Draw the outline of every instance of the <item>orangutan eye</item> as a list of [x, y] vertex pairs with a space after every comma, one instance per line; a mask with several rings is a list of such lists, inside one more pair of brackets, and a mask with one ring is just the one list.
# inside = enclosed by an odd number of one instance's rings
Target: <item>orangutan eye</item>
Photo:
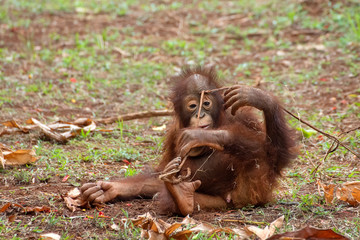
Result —
[[193, 111], [197, 108], [197, 102], [194, 100], [190, 100], [192, 101], [189, 101], [187, 106], [188, 110]]
[[203, 103], [203, 107], [208, 110], [211, 108], [212, 104], [213, 103], [209, 100], [205, 100]]

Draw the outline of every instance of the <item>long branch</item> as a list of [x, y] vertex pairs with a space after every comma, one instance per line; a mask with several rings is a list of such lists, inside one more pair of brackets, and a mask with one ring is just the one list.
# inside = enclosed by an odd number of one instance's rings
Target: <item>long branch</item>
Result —
[[110, 124], [115, 122], [118, 121], [126, 121], [130, 120], [146, 118], [164, 116], [169, 116], [173, 114], [174, 112], [171, 110], [166, 110], [168, 109], [164, 110], [156, 110], [140, 112], [127, 114], [116, 116], [115, 117], [103, 118], [95, 120], [96, 123]]

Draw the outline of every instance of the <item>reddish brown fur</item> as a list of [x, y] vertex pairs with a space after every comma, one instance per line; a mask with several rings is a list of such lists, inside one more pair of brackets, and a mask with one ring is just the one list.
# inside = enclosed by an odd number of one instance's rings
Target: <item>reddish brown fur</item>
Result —
[[[293, 133], [288, 127], [284, 118], [282, 110], [277, 100], [272, 96], [270, 102], [262, 102], [264, 98], [260, 97], [254, 101], [260, 101], [259, 105], [266, 105], [267, 110], [264, 111], [264, 115], [266, 124], [262, 124], [253, 112], [254, 108], [247, 106], [242, 107], [237, 111], [235, 116], [231, 115], [229, 111], [225, 111], [221, 105], [219, 108], [219, 112], [217, 121], [218, 125], [216, 129], [220, 130], [222, 129], [229, 130], [236, 136], [229, 142], [225, 143], [223, 152], [215, 151], [207, 161], [211, 151], [209, 149], [209, 154], [191, 159], [186, 162], [184, 169], [190, 167], [193, 175], [203, 162], [207, 162], [192, 180], [200, 179], [202, 183], [197, 192], [211, 195], [220, 196], [225, 199], [228, 194], [231, 194], [231, 201], [230, 206], [241, 207], [248, 204], [257, 205], [267, 203], [271, 198], [273, 189], [276, 185], [277, 178], [280, 176], [282, 169], [288, 165], [290, 161], [295, 155], [292, 149], [295, 145], [292, 137]], [[193, 74], [199, 74], [208, 78], [210, 89], [219, 88], [214, 72], [198, 68], [194, 70], [186, 69], [177, 79], [172, 97], [176, 112], [174, 122], [168, 131], [164, 146], [164, 152], [163, 157], [159, 165], [158, 170], [162, 170], [170, 161], [179, 155], [177, 143], [179, 137], [183, 131], [181, 121], [184, 116], [180, 109], [182, 104], [181, 99], [187, 94], [186, 89], [187, 82], [186, 79]], [[223, 100], [219, 100], [221, 104]]]

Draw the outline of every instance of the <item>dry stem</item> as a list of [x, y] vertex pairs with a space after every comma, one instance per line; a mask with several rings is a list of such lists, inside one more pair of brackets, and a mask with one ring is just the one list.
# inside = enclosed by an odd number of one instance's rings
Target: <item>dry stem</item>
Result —
[[115, 122], [118, 121], [125, 121], [137, 119], [153, 117], [164, 116], [169, 116], [173, 114], [174, 113], [172, 110], [168, 110], [166, 109], [164, 110], [157, 110], [140, 112], [127, 114], [117, 116], [113, 117], [98, 119], [94, 121], [97, 123], [110, 124]]

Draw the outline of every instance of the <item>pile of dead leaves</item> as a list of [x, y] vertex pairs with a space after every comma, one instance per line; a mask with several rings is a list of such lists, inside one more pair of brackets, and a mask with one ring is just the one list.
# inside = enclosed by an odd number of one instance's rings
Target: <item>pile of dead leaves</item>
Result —
[[[28, 133], [32, 130], [39, 129], [44, 135], [53, 140], [60, 143], [66, 143], [69, 139], [78, 135], [82, 133], [88, 133], [96, 130], [96, 126], [95, 122], [91, 119], [87, 118], [80, 118], [72, 122], [59, 121], [46, 125], [37, 120], [33, 118], [31, 118], [26, 121], [26, 125], [20, 125], [17, 121], [13, 120], [1, 123], [4, 127], [0, 132], [0, 136], [7, 134], [22, 133]], [[107, 130], [98, 130], [101, 131], [109, 131]]]
[[[274, 234], [276, 230], [282, 227], [284, 219], [284, 215], [278, 218], [263, 229], [256, 226], [246, 226], [242, 228], [231, 228], [214, 226], [207, 223], [197, 221], [187, 216], [180, 222], [176, 222], [171, 224], [164, 221], [153, 216], [149, 213], [147, 213], [129, 221], [135, 226], [142, 228], [141, 235], [142, 238], [154, 240], [165, 240], [169, 239], [182, 240], [187, 240], [192, 235], [199, 233], [214, 237], [218, 234], [224, 233], [233, 239], [253, 239], [254, 236], [262, 240], [269, 239], [269, 240], [282, 239], [310, 239], [317, 240], [324, 239], [345, 240], [349, 239], [338, 234], [331, 230], [323, 230], [310, 227], [307, 227], [299, 231], [286, 233], [275, 235]], [[124, 226], [129, 220], [127, 219], [122, 219]]]

